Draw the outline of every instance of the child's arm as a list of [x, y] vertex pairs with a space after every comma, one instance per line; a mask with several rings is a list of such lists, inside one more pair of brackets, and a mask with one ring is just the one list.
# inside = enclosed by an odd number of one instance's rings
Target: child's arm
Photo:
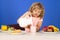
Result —
[[42, 24], [43, 20], [40, 20], [37, 25], [37, 31], [39, 31]]
[[25, 13], [20, 17], [18, 18], [17, 23], [19, 22], [20, 18], [23, 18], [29, 15], [31, 13], [27, 12]]
[[23, 18], [31, 14], [29, 11], [25, 13], [19, 18]]

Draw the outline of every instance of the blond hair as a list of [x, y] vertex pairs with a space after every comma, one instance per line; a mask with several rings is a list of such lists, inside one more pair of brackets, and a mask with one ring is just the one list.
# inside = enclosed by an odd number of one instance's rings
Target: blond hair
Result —
[[42, 18], [44, 14], [44, 8], [42, 4], [38, 2], [36, 2], [32, 4], [29, 10], [32, 14], [33, 10], [37, 8], [37, 9], [41, 10], [41, 13], [38, 17]]

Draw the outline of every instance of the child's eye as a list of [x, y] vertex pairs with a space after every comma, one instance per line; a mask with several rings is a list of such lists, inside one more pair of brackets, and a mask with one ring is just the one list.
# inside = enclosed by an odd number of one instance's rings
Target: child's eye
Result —
[[37, 11], [36, 9], [35, 12]]
[[40, 13], [40, 11], [37, 12]]
[[42, 10], [38, 11], [38, 13], [42, 12], [40, 11]]

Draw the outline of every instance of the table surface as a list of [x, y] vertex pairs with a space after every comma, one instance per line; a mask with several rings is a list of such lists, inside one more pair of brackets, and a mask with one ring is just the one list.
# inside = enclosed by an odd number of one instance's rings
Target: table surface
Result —
[[39, 39], [44, 40], [60, 40], [60, 32], [57, 33], [53, 32], [43, 32], [45, 33], [41, 32], [37, 32], [36, 34], [28, 33], [23, 32], [21, 33], [12, 34], [8, 32], [0, 32], [0, 40], [41, 40]]

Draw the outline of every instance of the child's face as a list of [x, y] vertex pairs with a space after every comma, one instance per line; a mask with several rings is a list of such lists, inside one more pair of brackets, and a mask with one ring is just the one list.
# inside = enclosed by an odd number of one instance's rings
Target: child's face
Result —
[[41, 11], [42, 10], [36, 9], [34, 9], [32, 14], [34, 17], [38, 17], [40, 15]]

